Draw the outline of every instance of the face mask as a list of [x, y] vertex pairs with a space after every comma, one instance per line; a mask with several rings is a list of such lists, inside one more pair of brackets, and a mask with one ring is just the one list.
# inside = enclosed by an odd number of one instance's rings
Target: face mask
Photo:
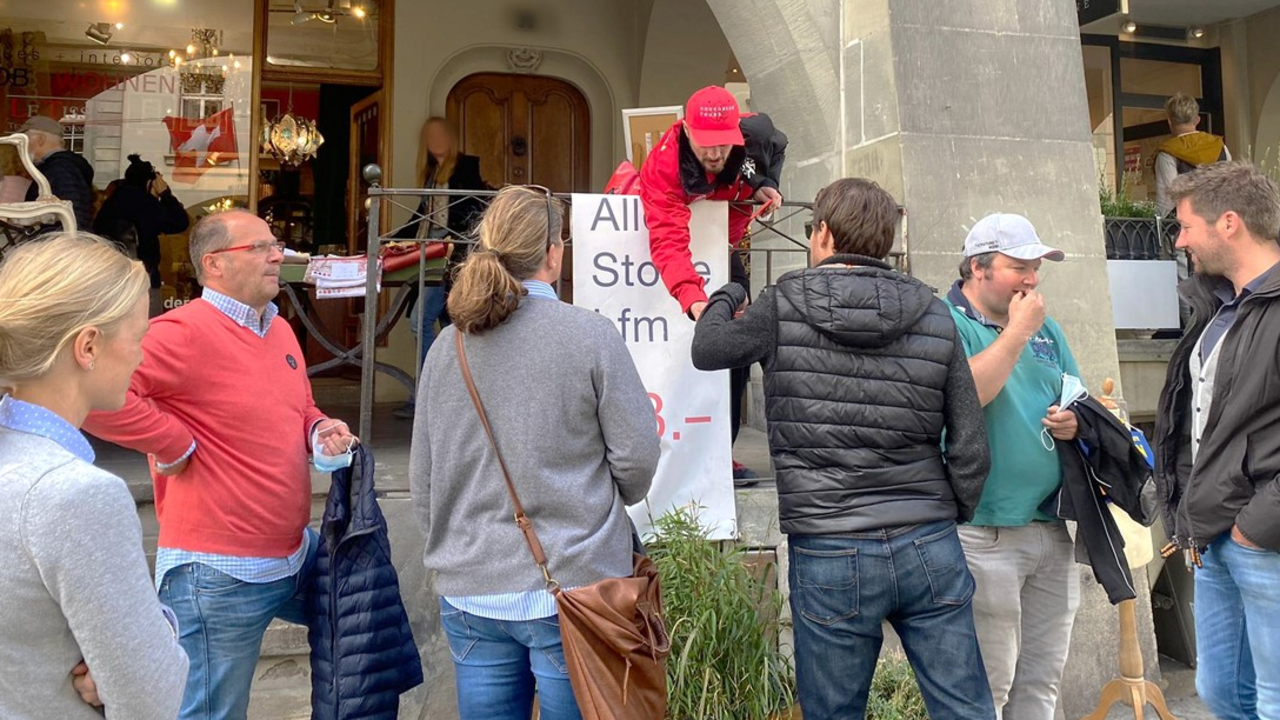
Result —
[[[1089, 396], [1088, 390], [1079, 378], [1071, 374], [1063, 373], [1062, 378], [1062, 389], [1058, 405], [1059, 411], [1068, 409], [1070, 405]], [[1055, 447], [1055, 440], [1047, 428], [1042, 428], [1041, 435], [1042, 446], [1049, 451], [1053, 451]]]
[[313, 454], [313, 466], [318, 472], [325, 473], [330, 473], [350, 466], [353, 459], [353, 454], [349, 448], [347, 452], [337, 455], [328, 455], [321, 452], [317, 452]]

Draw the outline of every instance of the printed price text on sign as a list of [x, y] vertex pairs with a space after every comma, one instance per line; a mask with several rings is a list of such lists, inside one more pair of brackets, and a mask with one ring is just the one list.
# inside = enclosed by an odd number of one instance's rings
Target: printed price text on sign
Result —
[[[655, 407], [655, 417], [657, 424], [657, 433], [660, 438], [666, 435], [666, 423], [662, 415], [664, 404], [660, 395], [652, 392], [648, 394]], [[708, 424], [712, 422], [712, 416], [691, 416], [683, 418], [685, 425]], [[681, 440], [682, 434], [680, 430], [673, 430], [671, 437], [672, 441], [677, 441]]]

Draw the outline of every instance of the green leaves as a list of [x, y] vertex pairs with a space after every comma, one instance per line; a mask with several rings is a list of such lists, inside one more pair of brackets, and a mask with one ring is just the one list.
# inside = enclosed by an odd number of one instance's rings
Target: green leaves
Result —
[[[793, 717], [790, 712], [797, 702], [792, 661], [779, 642], [784, 597], [766, 580], [776, 569], [776, 565], [750, 567], [748, 549], [710, 540], [697, 522], [696, 510], [682, 509], [663, 516], [655, 522], [658, 539], [648, 539], [648, 549], [660, 572], [666, 623], [673, 647], [667, 662], [669, 717], [678, 720], [782, 720]], [[866, 716], [869, 720], [929, 720], [912, 668], [900, 652], [887, 652], [881, 657], [871, 687]]]
[[[746, 564], [746, 549], [729, 547], [708, 539], [692, 510], [678, 510], [656, 520], [659, 540], [651, 542], [650, 553], [660, 570], [665, 613], [673, 650], [667, 664], [670, 718], [708, 720], [764, 720], [789, 709], [795, 702], [794, 675], [790, 660], [779, 645], [779, 618], [783, 601], [782, 594], [757, 578]], [[766, 576], [775, 569], [771, 564], [758, 574]]]

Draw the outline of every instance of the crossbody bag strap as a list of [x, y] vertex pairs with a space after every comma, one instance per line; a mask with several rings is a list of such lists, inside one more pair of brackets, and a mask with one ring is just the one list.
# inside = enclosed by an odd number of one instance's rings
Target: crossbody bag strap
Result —
[[543, 574], [548, 590], [554, 593], [559, 590], [559, 585], [550, 575], [547, 565], [547, 558], [530, 520], [527, 516], [520, 501], [504, 459], [498, 447], [488, 419], [474, 382], [467, 360], [462, 331], [457, 331], [455, 335], [457, 353], [460, 369], [472, 401], [490, 444], [501, 468], [505, 483], [514, 506], [514, 518], [525, 539], [535, 562]]

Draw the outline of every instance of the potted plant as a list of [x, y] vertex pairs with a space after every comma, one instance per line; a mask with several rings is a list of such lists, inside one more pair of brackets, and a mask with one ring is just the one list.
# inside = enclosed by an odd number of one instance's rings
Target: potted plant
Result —
[[657, 538], [650, 541], [649, 551], [658, 568], [663, 590], [664, 614], [672, 645], [667, 667], [670, 718], [708, 720], [765, 720], [777, 716], [786, 717], [795, 702], [794, 674], [790, 659], [779, 642], [782, 595], [744, 565], [746, 548], [709, 540], [692, 509], [677, 509], [655, 520]]
[[1104, 180], [1100, 180], [1099, 187], [1100, 208], [1103, 216], [1108, 260], [1146, 260], [1169, 259], [1169, 249], [1176, 234], [1177, 223], [1157, 216], [1155, 202], [1135, 199], [1129, 195], [1127, 181], [1122, 177], [1119, 190], [1114, 192]]

